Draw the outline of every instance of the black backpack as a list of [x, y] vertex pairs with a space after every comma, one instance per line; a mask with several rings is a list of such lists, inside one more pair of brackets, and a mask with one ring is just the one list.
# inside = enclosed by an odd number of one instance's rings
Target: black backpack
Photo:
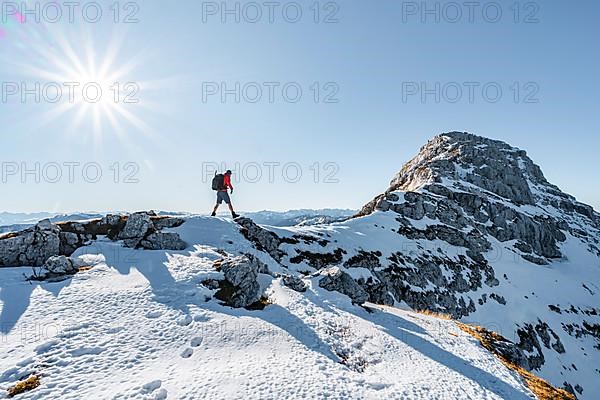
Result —
[[225, 189], [224, 180], [224, 175], [222, 174], [216, 174], [212, 182], [212, 189], [215, 191], [220, 191]]

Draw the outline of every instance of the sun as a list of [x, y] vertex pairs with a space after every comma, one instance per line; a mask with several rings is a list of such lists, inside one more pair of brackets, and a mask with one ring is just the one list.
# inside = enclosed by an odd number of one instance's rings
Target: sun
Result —
[[113, 35], [104, 48], [98, 47], [90, 33], [79, 36], [54, 32], [50, 40], [31, 41], [26, 51], [21, 51], [18, 58], [12, 57], [12, 61], [32, 85], [40, 84], [43, 99], [49, 107], [37, 119], [42, 124], [49, 123], [60, 117], [69, 117], [71, 131], [79, 133], [89, 131], [97, 143], [110, 133], [122, 139], [132, 131], [132, 127], [147, 134], [151, 129], [137, 114], [141, 111], [140, 91], [143, 83], [136, 81], [133, 76], [136, 68], [141, 62], [141, 56], [124, 58], [120, 53], [123, 35]]

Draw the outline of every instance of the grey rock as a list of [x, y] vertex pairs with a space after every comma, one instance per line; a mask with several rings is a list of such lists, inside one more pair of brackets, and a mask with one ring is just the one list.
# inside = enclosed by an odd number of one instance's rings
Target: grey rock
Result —
[[[187, 245], [180, 237], [177, 233], [167, 233], [157, 232], [151, 234], [144, 239], [139, 242], [139, 244], [142, 248], [150, 250], [169, 250], [180, 251], [186, 249]], [[132, 245], [134, 242], [131, 242]]]
[[142, 240], [149, 232], [154, 229], [150, 214], [145, 212], [139, 212], [130, 215], [127, 219], [125, 226], [119, 234], [118, 238], [123, 240], [127, 239], [131, 239], [133, 240], [138, 239], [138, 242]]
[[141, 238], [134, 238], [132, 239], [125, 239], [124, 238], [123, 243], [126, 248], [129, 248], [136, 249], [140, 247]]
[[168, 228], [173, 228], [181, 226], [185, 223], [185, 219], [178, 217], [157, 217], [152, 219], [153, 224], [156, 230], [160, 230]]
[[221, 263], [221, 271], [223, 272], [225, 279], [221, 286], [221, 290], [215, 295], [218, 299], [222, 300], [227, 304], [235, 308], [247, 307], [259, 300], [261, 296], [260, 285], [257, 280], [260, 271], [269, 270], [259, 259], [251, 255], [246, 255], [227, 259]]
[[283, 284], [293, 290], [299, 292], [306, 292], [308, 288], [308, 286], [301, 278], [294, 276], [289, 275], [285, 275], [282, 279]]
[[[106, 236], [112, 240], [123, 240], [127, 247], [136, 248], [140, 246], [147, 249], [184, 250], [187, 246], [176, 233], [160, 233], [159, 229], [179, 226], [186, 221], [180, 218], [160, 217], [151, 212], [140, 212], [129, 216], [115, 215], [108, 215], [100, 219], [78, 222], [62, 222], [55, 224], [49, 220], [45, 220], [30, 228], [19, 232], [0, 235], [0, 267], [10, 266], [15, 267], [24, 266], [41, 267], [47, 259], [53, 256], [70, 256], [79, 248], [87, 245], [99, 236]], [[153, 220], [157, 221], [158, 227], [154, 225]]]
[[348, 268], [353, 268], [357, 267], [366, 268], [370, 270], [373, 270], [381, 267], [380, 258], [382, 256], [382, 252], [367, 252], [361, 249], [356, 255], [347, 260], [343, 265]]
[[369, 294], [348, 274], [344, 272], [338, 267], [332, 267], [321, 272], [322, 277], [319, 281], [319, 286], [324, 289], [330, 291], [336, 291], [350, 297], [355, 304], [362, 304], [369, 300]]
[[[457, 244], [468, 247], [475, 260], [483, 261], [479, 253], [490, 246], [484, 236], [490, 235], [501, 242], [516, 241], [515, 247], [526, 261], [542, 265], [548, 264], [549, 260], [562, 258], [558, 243], [566, 241], [565, 231], [585, 239], [594, 248], [598, 248], [596, 241], [590, 237], [585, 228], [581, 229], [550, 212], [547, 216], [530, 216], [518, 206], [539, 204], [552, 206], [573, 215], [573, 222], [580, 226], [592, 225], [598, 233], [600, 218], [593, 208], [577, 201], [547, 181], [540, 169], [524, 152], [503, 142], [460, 132], [452, 132], [437, 136], [421, 149], [418, 155], [406, 164], [392, 181], [387, 192], [378, 196], [364, 207], [359, 216], [369, 215], [375, 211], [392, 211], [399, 214], [399, 220], [405, 225], [410, 225], [410, 220], [419, 220], [426, 216], [460, 230], [475, 226], [482, 239], [475, 242], [467, 240], [465, 244]], [[436, 237], [455, 245], [464, 239], [436, 228]], [[404, 199], [400, 199], [396, 191], [404, 191]]]
[[122, 222], [123, 217], [119, 215], [109, 214], [102, 218], [102, 224], [111, 226], [115, 226]]
[[370, 281], [365, 283], [361, 285], [369, 295], [369, 300], [371, 303], [392, 306], [396, 303], [391, 293], [386, 282], [374, 282]]
[[392, 182], [390, 191], [399, 190], [414, 190], [414, 185], [420, 182], [441, 182], [443, 176], [458, 180], [462, 180], [480, 188], [484, 192], [490, 192], [519, 204], [534, 204], [535, 200], [531, 190], [528, 184], [528, 180], [543, 184], [548, 184], [539, 167], [530, 160], [524, 151], [514, 148], [503, 142], [460, 132], [451, 132], [436, 137], [420, 150], [419, 156], [407, 163]]
[[526, 356], [529, 368], [529, 370], [539, 370], [544, 365], [545, 361], [544, 353], [539, 342], [537, 333], [532, 324], [525, 324], [525, 326], [517, 330], [517, 334], [519, 338], [517, 345], [521, 350], [527, 354]]
[[294, 264], [299, 264], [305, 262], [312, 267], [316, 269], [321, 269], [329, 266], [336, 265], [340, 264], [346, 251], [340, 248], [336, 248], [335, 250], [329, 253], [317, 253], [310, 251], [305, 251], [295, 250], [298, 254], [290, 259], [290, 262]]
[[36, 227], [39, 231], [46, 232], [53, 232], [56, 230], [57, 226], [50, 221], [49, 219], [47, 219], [40, 221], [36, 226]]
[[60, 248], [59, 255], [70, 256], [79, 248], [84, 246], [90, 242], [93, 237], [92, 235], [83, 233], [79, 234], [70, 232], [65, 232], [61, 231], [59, 235], [60, 243]]
[[495, 293], [491, 293], [490, 296], [490, 298], [495, 300], [496, 301], [500, 304], [502, 305], [506, 305], [507, 303], [506, 299], [502, 296], [498, 295]]
[[6, 235], [0, 236], [0, 266], [10, 266], [14, 267], [23, 266], [41, 266], [49, 257], [60, 254], [60, 228], [48, 220], [44, 220], [33, 227], [17, 233], [11, 233]]
[[48, 259], [44, 264], [43, 269], [48, 274], [52, 276], [59, 276], [73, 274], [77, 273], [77, 269], [74, 265], [73, 261], [69, 258], [65, 256], [53, 256]]
[[478, 331], [485, 339], [489, 346], [490, 345], [495, 353], [503, 357], [510, 362], [519, 366], [529, 371], [531, 368], [529, 361], [523, 350], [514, 343], [497, 334], [490, 334], [488, 330]]
[[242, 227], [241, 231], [244, 236], [255, 245], [257, 249], [268, 253], [271, 257], [277, 261], [280, 261], [282, 257], [285, 253], [278, 248], [282, 244], [282, 239], [278, 237], [275, 233], [267, 230], [254, 223], [250, 218], [236, 218], [236, 222]]

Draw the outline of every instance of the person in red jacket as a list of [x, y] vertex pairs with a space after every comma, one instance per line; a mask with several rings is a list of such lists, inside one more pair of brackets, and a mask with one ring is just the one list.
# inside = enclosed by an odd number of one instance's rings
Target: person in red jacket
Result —
[[234, 190], [234, 189], [231, 183], [231, 179], [232, 171], [228, 170], [224, 175], [223, 188], [217, 191], [217, 202], [214, 208], [212, 215], [213, 217], [216, 216], [217, 211], [220, 205], [224, 202], [227, 204], [231, 212], [231, 214], [234, 219], [240, 216], [234, 211], [230, 197], [228, 191], [230, 188], [232, 195]]

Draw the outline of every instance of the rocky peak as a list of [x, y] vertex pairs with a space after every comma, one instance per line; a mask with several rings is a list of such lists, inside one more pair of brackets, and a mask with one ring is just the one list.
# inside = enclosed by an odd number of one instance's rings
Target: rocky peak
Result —
[[560, 192], [548, 183], [539, 167], [528, 157], [526, 152], [500, 141], [461, 132], [452, 132], [439, 135], [428, 142], [412, 160], [407, 163], [392, 181], [389, 191], [418, 191], [434, 184], [441, 184], [468, 192], [492, 193], [516, 204], [536, 204], [536, 186], [547, 186], [555, 191]]
[[[529, 261], [542, 265], [563, 256], [560, 246], [570, 234], [587, 242], [592, 253], [600, 254], [600, 216], [589, 206], [578, 202], [572, 197], [547, 181], [540, 168], [528, 157], [526, 152], [500, 141], [460, 132], [453, 132], [437, 136], [428, 142], [415, 157], [406, 164], [393, 180], [388, 190], [366, 205], [358, 216], [366, 216], [376, 211], [393, 212], [408, 226], [412, 226], [411, 220], [421, 220], [425, 217], [439, 221], [457, 231], [468, 230], [483, 238], [475, 242], [469, 238], [463, 238], [475, 261], [481, 258], [477, 254], [490, 249], [491, 241], [483, 239], [488, 235], [503, 243], [514, 241], [510, 249]], [[447, 228], [438, 228], [436, 234]]]

